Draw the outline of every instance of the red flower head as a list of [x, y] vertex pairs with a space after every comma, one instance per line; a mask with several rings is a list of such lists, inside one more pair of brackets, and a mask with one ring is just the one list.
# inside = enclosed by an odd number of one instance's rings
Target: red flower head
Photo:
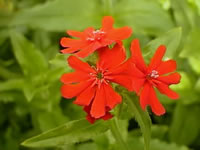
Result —
[[[134, 67], [134, 75], [133, 79], [134, 83], [133, 85], [135, 90], [140, 97], [140, 104], [143, 109], [145, 109], [147, 105], [150, 105], [153, 112], [157, 115], [161, 115], [165, 113], [165, 109], [159, 101], [156, 95], [154, 88], [155, 86], [160, 92], [161, 93], [167, 95], [169, 98], [174, 99], [178, 99], [179, 97], [180, 96], [169, 88], [169, 85], [173, 84], [177, 84], [181, 81], [180, 80], [181, 77], [179, 73], [175, 72], [176, 68], [176, 62], [173, 60], [162, 61], [162, 59], [165, 53], [166, 49], [163, 45], [159, 46], [152, 59], [150, 63], [147, 67], [142, 56], [140, 48], [139, 41], [137, 40], [133, 40], [131, 45], [132, 59], [133, 63], [135, 64]], [[175, 73], [170, 73], [173, 72]]]
[[117, 44], [110, 50], [108, 47], [101, 48], [103, 49], [98, 50], [99, 54], [99, 59], [96, 66], [91, 66], [85, 62], [81, 61], [81, 60], [74, 56], [69, 56], [68, 61], [69, 65], [75, 70], [75, 72], [63, 74], [60, 81], [64, 83], [61, 89], [62, 96], [69, 99], [70, 98], [76, 97], [75, 104], [79, 105], [84, 106], [84, 110], [88, 113], [87, 119], [92, 123], [98, 119], [102, 119], [107, 120], [113, 116], [109, 114], [109, 110], [113, 109], [117, 104], [121, 103], [122, 99], [120, 95], [114, 91], [110, 83], [112, 82], [117, 83], [125, 87], [130, 90], [132, 90], [131, 75], [129, 67], [131, 65], [130, 61], [125, 61], [126, 57], [124, 48], [121, 45]]
[[74, 39], [63, 37], [60, 42], [63, 47], [65, 47], [67, 48], [60, 51], [63, 53], [71, 53], [78, 52], [74, 55], [84, 58], [82, 57], [85, 57], [92, 53], [98, 49], [104, 47], [113, 43], [116, 42], [120, 41], [127, 38], [131, 35], [132, 31], [131, 28], [127, 27], [120, 28], [118, 29], [114, 29], [113, 26], [114, 21], [112, 17], [110, 16], [105, 16], [102, 21], [102, 27], [100, 30], [96, 30], [92, 27], [90, 27], [86, 29], [82, 32], [74, 31], [70, 30], [66, 32], [71, 36], [77, 37], [79, 39]]

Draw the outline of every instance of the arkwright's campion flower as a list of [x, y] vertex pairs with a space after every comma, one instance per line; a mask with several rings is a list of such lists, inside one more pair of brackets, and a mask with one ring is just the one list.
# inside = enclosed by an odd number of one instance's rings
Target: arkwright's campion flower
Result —
[[113, 27], [114, 20], [113, 19], [111, 16], [105, 16], [102, 21], [102, 28], [98, 29], [100, 30], [96, 30], [92, 27], [89, 27], [84, 30], [83, 32], [68, 30], [67, 33], [71, 36], [75, 37], [78, 39], [66, 38], [68, 37], [63, 37], [60, 42], [61, 46], [65, 48], [66, 49], [61, 50], [62, 53], [75, 53], [76, 56], [84, 58], [85, 57], [89, 55], [98, 49], [109, 45], [113, 43], [117, 43], [119, 41], [123, 40], [127, 38], [132, 34], [132, 30], [131, 28], [126, 26], [121, 28], [116, 29], [114, 28]]
[[112, 82], [119, 84], [123, 86], [129, 90], [133, 90], [132, 84], [131, 73], [132, 70], [130, 69], [131, 61], [127, 60], [126, 62], [126, 55], [124, 47], [120, 44], [116, 44], [111, 50], [107, 47], [102, 48], [98, 50], [99, 58], [96, 66], [91, 66], [87, 63], [82, 61], [75, 56], [71, 56], [67, 59], [69, 64], [75, 71], [71, 73], [67, 73], [62, 75], [61, 80], [64, 84], [61, 89], [62, 96], [68, 99], [76, 97], [75, 104], [83, 106], [85, 111], [88, 113], [87, 118], [91, 123], [98, 119], [102, 119], [106, 120], [112, 118], [112, 115], [108, 112], [112, 109], [118, 104], [121, 103], [122, 99], [120, 95], [114, 91], [111, 85]]
[[178, 84], [180, 81], [181, 77], [179, 73], [175, 72], [176, 68], [176, 62], [173, 60], [162, 61], [162, 59], [165, 53], [166, 49], [163, 45], [159, 46], [148, 66], [145, 64], [140, 48], [139, 42], [137, 39], [132, 41], [131, 47], [132, 57], [132, 61], [134, 64], [134, 74], [133, 79], [134, 83], [133, 85], [136, 92], [140, 97], [140, 104], [143, 109], [145, 109], [147, 105], [151, 105], [150, 106], [153, 112], [157, 115], [161, 115], [165, 113], [165, 109], [159, 101], [156, 95], [154, 87], [155, 88], [157, 88], [159, 92], [168, 96], [169, 98], [174, 99], [178, 99], [179, 95], [170, 89], [169, 86], [172, 84]]

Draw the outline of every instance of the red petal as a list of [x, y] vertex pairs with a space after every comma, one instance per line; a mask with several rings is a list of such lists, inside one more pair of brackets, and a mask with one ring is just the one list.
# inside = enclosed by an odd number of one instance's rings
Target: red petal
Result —
[[140, 104], [143, 110], [145, 110], [146, 107], [149, 103], [150, 105], [149, 95], [150, 97], [150, 90], [151, 86], [147, 81], [144, 85], [144, 87], [141, 92], [140, 97]]
[[139, 40], [136, 39], [132, 41], [131, 45], [131, 49], [132, 59], [133, 63], [135, 63], [136, 67], [144, 73], [145, 73], [147, 68], [143, 58], [142, 55], [139, 43]]
[[111, 109], [113, 109], [116, 105], [121, 103], [122, 99], [120, 95], [114, 91], [112, 87], [109, 85], [104, 84], [104, 88], [106, 97], [106, 106], [107, 106]]
[[159, 75], [161, 75], [172, 72], [176, 70], [176, 61], [172, 60], [167, 60], [169, 61], [165, 61], [161, 62], [161, 63], [156, 70], [158, 71]]
[[87, 34], [85, 35], [90, 37], [94, 35], [93, 34], [94, 28], [93, 27], [89, 27], [85, 29], [84, 32], [84, 33]]
[[112, 75], [111, 77], [113, 78], [109, 80], [111, 81], [119, 84], [122, 86], [123, 86], [129, 90], [129, 91], [133, 91], [134, 89], [132, 83], [133, 85], [132, 80], [132, 78], [130, 76], [124, 75]]
[[133, 78], [133, 84], [134, 90], [138, 95], [140, 91], [143, 86], [144, 86], [145, 80], [144, 78]]
[[161, 81], [168, 85], [174, 84], [178, 84], [180, 82], [181, 76], [179, 73], [172, 73], [172, 74], [165, 76], [161, 76], [156, 79], [160, 81]]
[[96, 89], [94, 87], [90, 87], [90, 86], [85, 90], [78, 96], [77, 97], [75, 101], [74, 102], [75, 104], [84, 106], [88, 106], [94, 97]]
[[83, 110], [87, 113], [86, 119], [92, 124], [97, 120], [90, 115], [91, 106], [85, 106], [84, 108], [83, 106]]
[[77, 48], [65, 48], [67, 49], [62, 49], [61, 52], [65, 54], [73, 53], [77, 51]]
[[109, 32], [108, 33], [106, 37], [109, 39], [117, 41], [117, 40], [121, 40], [120, 41], [125, 39], [131, 36], [132, 32], [132, 29], [131, 28], [126, 26], [127, 27], [123, 27], [118, 29], [114, 29]]
[[161, 83], [157, 85], [158, 90], [163, 94], [167, 95], [169, 98], [174, 99], [178, 99], [179, 97], [179, 95], [175, 92], [171, 90], [168, 86], [169, 85], [163, 84], [165, 83]]
[[73, 39], [64, 37], [62, 39], [61, 37], [60, 43], [62, 47], [78, 47], [76, 46], [82, 44], [82, 41], [77, 39]]
[[101, 87], [97, 89], [95, 98], [94, 99], [92, 104], [90, 113], [92, 117], [97, 118], [99, 118], [105, 115], [106, 111], [105, 109], [106, 103], [105, 98], [105, 94], [103, 86], [101, 84]]
[[90, 114], [91, 106], [86, 106], [83, 108], [84, 110], [87, 114], [86, 119], [92, 124], [97, 120], [101, 119], [106, 120], [110, 119], [113, 117], [112, 113], [111, 115], [109, 111], [106, 111], [106, 114], [103, 116], [97, 119], [91, 116]]
[[150, 64], [149, 65], [149, 69], [148, 67], [149, 71], [151, 71], [155, 69], [161, 64], [163, 56], [164, 56], [166, 49], [167, 48], [163, 45], [162, 45], [160, 46], [159, 46], [154, 55], [152, 59], [151, 60]]
[[106, 114], [102, 117], [100, 117], [104, 120], [108, 120], [112, 118], [113, 116], [110, 112], [106, 112]]
[[126, 55], [124, 47], [120, 46], [119, 44], [115, 44], [115, 46], [111, 49], [110, 49], [107, 47], [102, 48], [98, 50], [99, 57], [98, 66], [104, 69], [107, 69], [115, 67], [119, 65], [123, 62], [125, 61], [126, 57]]
[[99, 42], [92, 42], [91, 44], [86, 47], [81, 49], [78, 53], [76, 53], [77, 56], [83, 58], [89, 55], [95, 51], [102, 46], [101, 45]]
[[66, 73], [62, 75], [60, 81], [61, 79], [61, 82], [65, 83], [63, 84], [75, 83], [85, 80], [89, 79], [88, 78], [88, 75], [80, 71], [75, 71], [77, 72], [67, 73]]
[[68, 98], [72, 98], [78, 95], [91, 84], [90, 82], [86, 81], [82, 81], [82, 82], [75, 84], [66, 84], [61, 87], [61, 93], [63, 97]]
[[152, 110], [155, 114], [159, 116], [165, 113], [165, 109], [159, 101], [153, 88], [154, 87], [150, 87], [150, 92], [148, 93], [150, 93], [149, 97], [150, 101], [150, 105]]
[[71, 36], [77, 37], [80, 38], [85, 38], [85, 34], [82, 32], [72, 30], [68, 30], [67, 33]]
[[70, 56], [68, 59], [68, 62], [69, 64], [73, 69], [89, 73], [94, 72], [94, 71], [90, 66], [90, 65], [85, 62], [81, 61], [81, 60], [74, 56]]
[[114, 22], [114, 18], [113, 20], [112, 16], [105, 16], [102, 21], [102, 30], [106, 32], [112, 29]]

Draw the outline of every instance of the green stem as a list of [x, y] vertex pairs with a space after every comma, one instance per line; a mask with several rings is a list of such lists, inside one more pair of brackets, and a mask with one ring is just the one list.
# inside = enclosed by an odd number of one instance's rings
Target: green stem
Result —
[[110, 128], [113, 135], [116, 141], [119, 145], [121, 150], [129, 150], [129, 147], [128, 146], [122, 137], [121, 132], [120, 132], [117, 118], [116, 117], [114, 118], [110, 121]]
[[141, 130], [143, 134], [145, 146], [144, 147], [145, 150], [149, 150], [150, 145], [151, 133], [151, 120], [147, 112], [142, 110], [139, 104], [138, 100], [130, 98], [127, 94], [123, 94], [123, 98], [124, 97], [126, 101], [129, 106], [133, 116], [135, 117], [137, 121], [140, 126]]

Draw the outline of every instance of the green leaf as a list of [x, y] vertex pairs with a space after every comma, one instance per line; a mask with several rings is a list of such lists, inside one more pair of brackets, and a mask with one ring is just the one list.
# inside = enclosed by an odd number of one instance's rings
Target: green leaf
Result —
[[[150, 150], [188, 150], [190, 149], [185, 146], [181, 146], [177, 145], [174, 143], [167, 143], [167, 142], [156, 139], [152, 139], [151, 141], [151, 145]], [[142, 138], [133, 137], [129, 137], [129, 146], [136, 150], [143, 150], [143, 143], [141, 139]]]
[[[185, 43], [184, 48], [180, 54], [180, 58], [181, 57], [189, 59], [189, 62], [191, 67], [196, 73], [200, 74], [200, 66], [199, 68], [200, 62], [200, 57], [199, 53], [200, 47], [200, 43], [198, 39], [199, 39], [200, 32], [200, 28], [194, 28], [190, 33], [188, 36], [188, 37]], [[188, 57], [189, 56], [191, 57]]]
[[23, 146], [32, 147], [52, 147], [65, 145], [69, 144], [76, 143], [88, 140], [98, 135], [99, 134], [104, 132], [108, 130], [108, 128], [107, 124], [101, 121], [97, 122], [94, 124], [90, 124], [87, 120], [83, 119], [75, 121], [73, 121], [65, 124], [56, 128], [43, 133], [39, 135], [34, 137], [27, 140], [22, 143]]
[[192, 27], [193, 28], [195, 26], [196, 16], [198, 14], [195, 14], [193, 9], [188, 5], [187, 0], [171, 0], [171, 4], [174, 14], [175, 22], [176, 20], [177, 25], [182, 27], [183, 29], [183, 31], [184, 35], [188, 33]]
[[165, 57], [171, 58], [175, 57], [176, 51], [179, 45], [181, 39], [181, 35], [182, 31], [181, 28], [175, 28], [167, 32], [162, 35], [151, 41], [145, 46], [144, 50], [145, 56], [152, 57], [152, 56], [155, 52], [157, 48], [161, 45], [165, 45], [167, 47], [167, 51], [166, 52]]
[[137, 121], [140, 127], [143, 134], [145, 146], [145, 150], [149, 150], [150, 145], [151, 133], [151, 120], [147, 112], [142, 110], [138, 100], [132, 93], [127, 93], [127, 92], [123, 94], [124, 98], [126, 101], [128, 105], [130, 110]]
[[67, 29], [84, 29], [85, 27], [94, 25], [94, 19], [91, 19], [97, 11], [97, 9], [95, 9], [95, 5], [96, 1], [87, 0], [81, 1], [83, 0], [55, 0], [53, 1], [49, 1], [45, 3], [32, 8], [25, 9], [17, 13], [11, 23], [11, 25], [24, 25], [28, 26], [32, 28], [39, 28], [44, 30], [53, 31], [63, 31]]
[[4, 92], [0, 92], [0, 101], [7, 102], [12, 102], [20, 99], [24, 99], [24, 98], [23, 94], [15, 91], [6, 91]]
[[193, 143], [196, 139], [198, 136], [200, 132], [200, 125], [199, 127], [200, 122], [199, 117], [200, 109], [200, 105], [192, 104], [194, 105], [184, 105], [181, 104], [177, 105], [173, 118], [172, 124], [170, 130], [170, 140], [177, 143], [178, 144], [189, 145]]
[[20, 75], [15, 72], [10, 72], [12, 71], [8, 70], [9, 69], [1, 66], [0, 67], [0, 77], [4, 79], [9, 79], [19, 77]]
[[[120, 121], [116, 118], [113, 118], [110, 122], [110, 129], [116, 141], [116, 146], [121, 148], [119, 149], [122, 150], [130, 150], [129, 147], [125, 141], [127, 134], [127, 125], [128, 125], [126, 120], [124, 121], [123, 121], [118, 122]], [[120, 126], [121, 122], [124, 126]]]
[[145, 33], [147, 33], [153, 35], [159, 35], [163, 32], [167, 31], [172, 28], [174, 26], [172, 21], [168, 13], [161, 6], [158, 1], [152, 0], [122, 0], [115, 4], [114, 6], [114, 16], [116, 16], [116, 22], [118, 22], [122, 24], [123, 25], [127, 25], [132, 27], [134, 32]]
[[31, 76], [33, 75], [37, 75], [42, 72], [44, 72], [47, 70], [48, 66], [47, 62], [44, 57], [42, 53], [29, 41], [21, 34], [12, 30], [10, 33], [10, 36], [13, 48], [13, 51], [17, 60], [21, 67], [25, 75]]
[[0, 82], [0, 91], [4, 91], [15, 90], [21, 90], [23, 88], [24, 84], [24, 80], [22, 79], [12, 79], [2, 82]]

